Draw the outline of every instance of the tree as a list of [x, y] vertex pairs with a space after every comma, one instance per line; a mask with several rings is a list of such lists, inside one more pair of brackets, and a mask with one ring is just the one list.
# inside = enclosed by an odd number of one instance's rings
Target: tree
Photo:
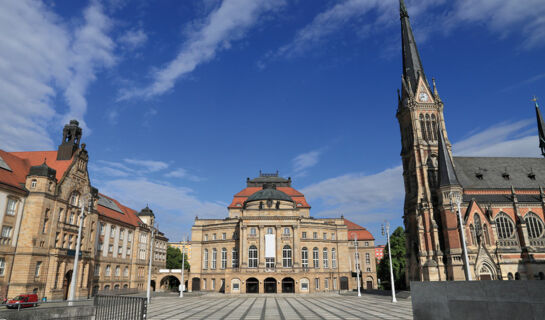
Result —
[[[167, 256], [166, 267], [169, 269], [181, 269], [182, 267], [182, 254], [181, 249], [170, 246], [168, 246], [167, 251]], [[187, 254], [184, 254], [184, 258], [185, 270], [189, 270], [190, 267], [188, 259]]]
[[[392, 262], [395, 286], [396, 290], [406, 289], [405, 273], [406, 267], [406, 242], [404, 230], [402, 227], [397, 227], [390, 237], [390, 242], [392, 257]], [[391, 289], [390, 280], [390, 270], [388, 250], [388, 246], [386, 244], [383, 257], [378, 265], [377, 271], [377, 275], [381, 282], [381, 286], [385, 289]]]

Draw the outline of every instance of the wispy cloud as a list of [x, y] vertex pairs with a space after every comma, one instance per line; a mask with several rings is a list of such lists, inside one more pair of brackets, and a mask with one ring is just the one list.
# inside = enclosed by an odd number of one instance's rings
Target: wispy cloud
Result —
[[164, 176], [168, 178], [176, 178], [185, 179], [191, 181], [198, 182], [204, 180], [204, 179], [197, 176], [189, 173], [187, 169], [182, 168], [178, 168], [174, 170], [165, 174]]
[[302, 176], [306, 175], [306, 170], [314, 166], [318, 163], [320, 157], [325, 149], [317, 149], [319, 150], [314, 150], [306, 153], [300, 154], [292, 160], [293, 168], [294, 172], [296, 176]]
[[[110, 19], [105, 15], [99, 2], [94, 1], [84, 10], [82, 22], [69, 29], [65, 23], [46, 6], [39, 1], [21, 0], [19, 1], [7, 1], [0, 6], [0, 37], [2, 41], [2, 50], [0, 50], [0, 123], [0, 147], [10, 150], [31, 150], [52, 148], [55, 143], [50, 139], [47, 128], [51, 126], [57, 128], [65, 119], [76, 118], [85, 126], [83, 117], [87, 107], [85, 96], [88, 85], [95, 80], [97, 73], [103, 68], [111, 67], [115, 63], [114, 46], [107, 34], [110, 30], [111, 24]], [[68, 106], [68, 112], [63, 115], [55, 100], [59, 94], [63, 94]]]
[[129, 30], [121, 36], [119, 37], [118, 42], [128, 49], [133, 50], [138, 48], [142, 46], [147, 42], [148, 38], [147, 34], [145, 33], [143, 29], [139, 28], [140, 29], [131, 29]]
[[148, 160], [130, 159], [126, 158], [123, 162], [137, 166], [144, 169], [146, 173], [147, 172], [154, 172], [159, 171], [165, 169], [169, 167], [168, 163], [162, 161]]
[[284, 5], [284, 0], [224, 0], [218, 8], [214, 10], [205, 18], [203, 22], [195, 23], [198, 27], [188, 33], [188, 39], [183, 45], [176, 58], [154, 72], [152, 84], [143, 89], [130, 89], [122, 91], [120, 98], [122, 100], [134, 97], [141, 97], [148, 98], [163, 94], [174, 87], [176, 80], [191, 72], [198, 66], [213, 59], [219, 51], [229, 49], [232, 42], [242, 38], [249, 29], [258, 22], [263, 15]]

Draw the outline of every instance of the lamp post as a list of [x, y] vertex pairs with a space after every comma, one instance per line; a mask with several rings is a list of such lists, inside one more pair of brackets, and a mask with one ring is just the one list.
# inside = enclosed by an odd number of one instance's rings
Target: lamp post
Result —
[[148, 306], [150, 304], [151, 292], [151, 272], [152, 268], [153, 252], [153, 246], [155, 231], [156, 231], [154, 226], [152, 224], [151, 229], [150, 248], [149, 263], [148, 274], [147, 293], [147, 302]]
[[450, 192], [449, 195], [450, 201], [451, 211], [454, 211], [453, 198], [456, 203], [457, 207], [457, 214], [459, 222], [460, 227], [461, 239], [463, 249], [464, 259], [464, 267], [467, 281], [472, 281], [472, 277], [469, 268], [469, 261], [468, 257], [466, 244], [465, 233], [463, 227], [463, 223], [461, 215], [461, 194], [457, 192], [456, 193]]
[[353, 233], [354, 237], [354, 243], [356, 254], [355, 261], [356, 265], [357, 279], [358, 297], [361, 297], [360, 282], [360, 278], [359, 273], [360, 275], [359, 266], [359, 258], [357, 238], [357, 234]]
[[80, 214], [79, 219], [79, 224], [74, 261], [72, 276], [70, 285], [69, 296], [68, 301], [69, 299], [69, 305], [72, 306], [75, 299], [75, 293], [77, 285], [77, 275], [79, 259], [81, 240], [82, 229], [85, 216], [85, 203], [92, 200], [90, 196], [86, 196], [82, 197]]
[[183, 292], [185, 288], [184, 281], [185, 260], [185, 245], [187, 242], [188, 241], [184, 241], [182, 237], [181, 245], [182, 243], [182, 266], [181, 285], [180, 295], [181, 299], [183, 296]]
[[392, 303], [396, 303], [397, 302], [395, 290], [395, 284], [393, 272], [393, 268], [391, 254], [391, 250], [389, 232], [389, 222], [385, 221], [385, 225], [386, 226], [382, 225], [382, 235], [384, 235], [385, 228], [386, 228], [386, 232], [389, 258], [390, 272], [391, 291], [392, 293]]

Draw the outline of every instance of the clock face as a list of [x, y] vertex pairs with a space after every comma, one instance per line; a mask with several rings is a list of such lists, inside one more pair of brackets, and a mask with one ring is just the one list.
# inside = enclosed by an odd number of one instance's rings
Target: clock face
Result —
[[419, 94], [419, 97], [420, 101], [425, 102], [427, 102], [429, 99], [429, 97], [427, 93], [423, 92]]

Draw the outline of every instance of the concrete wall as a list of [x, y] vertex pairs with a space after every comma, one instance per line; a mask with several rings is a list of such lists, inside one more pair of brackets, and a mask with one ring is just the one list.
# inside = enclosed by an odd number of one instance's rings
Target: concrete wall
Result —
[[95, 319], [95, 306], [75, 306], [71, 307], [63, 306], [62, 307], [34, 308], [28, 308], [20, 311], [14, 310], [4, 310], [0, 311], [0, 318], [12, 320], [34, 320], [57, 319], [88, 319], [90, 320]]
[[472, 319], [484, 320], [489, 319], [542, 319], [545, 312], [545, 281], [473, 281], [469, 282], [461, 281], [437, 282], [411, 282], [411, 293], [414, 319], [418, 320], [461, 319], [467, 320]]

